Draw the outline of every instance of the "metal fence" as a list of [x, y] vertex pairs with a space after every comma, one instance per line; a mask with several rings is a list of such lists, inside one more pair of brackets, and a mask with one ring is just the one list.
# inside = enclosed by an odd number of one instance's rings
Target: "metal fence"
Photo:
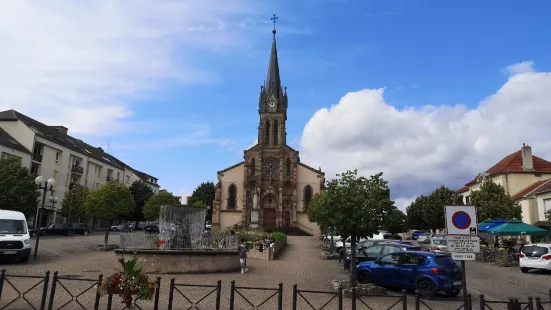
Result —
[[[345, 293], [341, 287], [336, 291], [301, 290], [297, 285], [292, 285], [291, 296], [285, 296], [283, 283], [269, 287], [250, 287], [237, 285], [235, 281], [230, 281], [229, 290], [224, 290], [220, 280], [213, 284], [204, 284], [176, 283], [175, 279], [165, 282], [158, 276], [155, 282], [155, 293], [151, 301], [136, 301], [135, 309], [161, 310], [192, 309], [217, 310], [273, 309], [282, 310], [363, 310], [420, 309], [437, 310], [443, 309], [484, 310], [502, 309], [523, 310], [539, 310], [548, 309], [551, 304], [551, 289], [544, 301], [539, 297], [522, 300], [514, 298], [502, 301], [488, 300], [482, 295], [475, 299], [469, 294], [467, 300], [446, 298], [442, 299], [422, 298], [417, 291], [412, 297], [405, 292], [392, 295], [366, 295], [357, 293], [355, 287]], [[10, 275], [3, 269], [0, 274], [0, 309], [69, 310], [74, 309], [93, 310], [117, 310], [127, 309], [125, 304], [121, 304], [118, 295], [102, 296], [97, 289], [103, 278], [103, 274], [94, 279], [84, 279], [74, 275], [61, 276], [55, 271], [52, 278], [49, 271], [42, 276]], [[446, 307], [441, 306], [445, 301]]]

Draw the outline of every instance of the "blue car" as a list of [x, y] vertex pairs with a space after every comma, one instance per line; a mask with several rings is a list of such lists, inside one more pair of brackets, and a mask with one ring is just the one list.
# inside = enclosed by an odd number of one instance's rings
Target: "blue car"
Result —
[[414, 231], [412, 234], [411, 238], [414, 240], [417, 240], [420, 235], [424, 233], [423, 231]]
[[416, 251], [411, 252], [396, 252], [381, 257], [373, 261], [362, 262], [357, 267], [357, 279], [359, 283], [372, 283], [380, 286], [411, 290], [418, 290], [423, 297], [433, 297], [442, 291], [449, 296], [456, 296], [461, 292], [462, 276], [460, 268], [449, 255]]

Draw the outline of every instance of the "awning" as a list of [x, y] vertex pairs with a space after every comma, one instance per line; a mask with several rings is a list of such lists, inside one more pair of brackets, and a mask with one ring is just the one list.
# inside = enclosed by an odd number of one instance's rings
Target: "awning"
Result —
[[479, 232], [487, 232], [491, 229], [507, 222], [507, 221], [502, 219], [499, 219], [495, 220], [486, 220], [480, 223], [479, 224]]
[[535, 236], [545, 236], [549, 233], [548, 231], [538, 227], [524, 223], [522, 221], [514, 219], [501, 224], [491, 228], [486, 232], [491, 235], [504, 236], [518, 236], [522, 235]]

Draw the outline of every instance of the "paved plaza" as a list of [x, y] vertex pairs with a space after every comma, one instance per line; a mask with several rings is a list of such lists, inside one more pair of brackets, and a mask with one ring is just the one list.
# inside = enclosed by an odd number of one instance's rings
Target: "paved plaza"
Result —
[[[167, 309], [170, 279], [174, 277], [177, 284], [208, 285], [215, 286], [218, 280], [222, 280], [221, 309], [229, 309], [231, 281], [236, 280], [235, 310], [246, 309], [254, 309], [245, 299], [257, 306], [270, 296], [276, 294], [258, 309], [277, 309], [277, 290], [279, 282], [283, 283], [283, 297], [284, 309], [291, 309], [292, 295], [292, 285], [296, 283], [299, 289], [332, 292], [332, 279], [343, 279], [348, 276], [339, 269], [337, 261], [320, 260], [319, 240], [313, 237], [296, 237], [290, 236], [286, 247], [278, 259], [273, 261], [249, 260], [249, 272], [245, 274], [235, 273], [226, 273], [183, 275], [150, 275], [154, 277], [161, 276], [160, 309]], [[95, 282], [86, 280], [96, 280], [99, 274], [109, 275], [116, 271], [117, 265], [113, 252], [99, 252], [88, 250], [87, 245], [101, 242], [104, 236], [100, 234], [94, 234], [86, 237], [47, 237], [42, 240], [40, 258], [24, 265], [16, 263], [2, 265], [7, 271], [8, 279], [18, 290], [23, 291], [38, 283], [41, 279], [15, 278], [9, 275], [25, 275], [42, 276], [47, 271], [58, 271], [61, 279], [57, 285], [54, 301], [54, 310], [71, 300], [70, 294], [77, 295], [89, 289], [77, 299], [87, 309], [93, 309], [95, 294]], [[472, 262], [468, 270], [469, 285], [475, 297], [481, 292], [486, 293], [489, 299], [501, 299], [518, 294], [545, 295], [547, 287], [551, 287], [549, 275], [516, 274], [516, 270], [502, 269]], [[214, 309], [215, 299], [214, 287], [178, 286], [174, 294], [174, 309], [186, 309], [193, 303], [208, 295], [198, 305], [198, 309]], [[312, 309], [305, 299], [317, 310], [333, 297], [329, 294], [302, 293], [298, 295], [298, 309]], [[399, 301], [397, 296], [386, 298], [371, 298], [367, 302], [372, 309], [385, 309]], [[428, 302], [433, 309], [456, 309], [461, 302], [445, 299]], [[42, 289], [41, 283], [25, 296], [35, 307], [39, 306]], [[0, 307], [4, 306], [18, 294], [5, 282]], [[6, 309], [33, 309], [20, 300]], [[74, 300], [62, 309], [82, 309]], [[337, 309], [336, 297], [323, 309]], [[142, 309], [153, 309], [151, 302], [141, 302]], [[124, 308], [119, 303], [119, 298], [114, 296], [114, 309]], [[238, 287], [260, 287], [274, 290], [251, 290]], [[344, 298], [344, 309], [350, 309], [350, 298]], [[413, 295], [408, 295], [408, 308], [413, 308]], [[101, 299], [100, 309], [106, 309], [106, 297]], [[110, 236], [111, 243], [117, 243], [119, 236]], [[357, 309], [369, 309], [359, 301]], [[389, 291], [389, 296], [400, 295], [398, 291]]]

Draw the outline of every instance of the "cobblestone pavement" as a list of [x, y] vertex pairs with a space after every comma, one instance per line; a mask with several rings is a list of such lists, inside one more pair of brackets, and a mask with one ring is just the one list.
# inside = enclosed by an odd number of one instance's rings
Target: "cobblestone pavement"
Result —
[[[278, 283], [283, 283], [283, 310], [291, 309], [293, 284], [297, 284], [298, 290], [323, 291], [328, 293], [313, 293], [303, 292], [297, 295], [298, 303], [297, 310], [308, 309], [320, 309], [324, 304], [328, 303], [324, 309], [337, 309], [337, 299], [332, 291], [331, 281], [348, 276], [340, 272], [336, 261], [320, 260], [319, 240], [313, 237], [291, 237], [287, 238], [289, 243], [276, 261], [251, 260], [248, 262], [249, 272], [245, 274], [233, 273], [200, 274], [194, 275], [150, 275], [154, 278], [161, 276], [160, 303], [160, 310], [166, 309], [168, 304], [169, 286], [170, 278], [174, 278], [176, 284], [187, 284], [191, 286], [177, 285], [175, 289], [173, 309], [187, 309], [196, 302], [198, 309], [213, 310], [216, 299], [215, 286], [218, 279], [222, 282], [221, 309], [229, 309], [229, 303], [232, 279], [236, 282], [235, 299], [235, 310], [256, 309], [277, 309], [277, 295]], [[56, 285], [56, 291], [52, 309], [58, 309], [69, 302], [63, 309], [93, 309], [96, 290], [95, 281], [100, 273], [110, 275], [115, 271], [117, 266], [114, 254], [110, 252], [98, 252], [88, 251], [57, 257], [43, 257], [24, 265], [14, 263], [0, 266], [7, 270], [7, 280], [4, 284], [0, 309], [19, 294], [11, 286], [11, 284], [21, 291], [37, 286], [24, 296], [34, 307], [38, 308], [43, 287], [40, 278], [29, 278], [11, 277], [16, 275], [25, 276], [29, 275], [43, 277], [46, 271], [58, 271], [60, 278]], [[357, 309], [386, 309], [398, 302], [392, 309], [403, 309], [399, 302], [400, 292], [390, 292], [390, 297], [365, 297], [357, 301]], [[457, 309], [461, 302], [448, 299], [425, 302], [433, 309]], [[16, 303], [10, 305], [7, 309], [33, 309], [21, 297]], [[351, 298], [343, 298], [343, 309], [351, 309]], [[152, 302], [138, 302], [143, 309], [153, 309]], [[113, 309], [121, 309], [118, 296], [113, 297]], [[107, 297], [101, 297], [100, 309], [107, 309]], [[414, 309], [413, 296], [408, 294], [408, 309]], [[78, 300], [82, 307], [71, 296], [79, 295]], [[211, 287], [202, 287], [192, 286], [197, 284]], [[48, 291], [52, 292], [50, 282]]]

